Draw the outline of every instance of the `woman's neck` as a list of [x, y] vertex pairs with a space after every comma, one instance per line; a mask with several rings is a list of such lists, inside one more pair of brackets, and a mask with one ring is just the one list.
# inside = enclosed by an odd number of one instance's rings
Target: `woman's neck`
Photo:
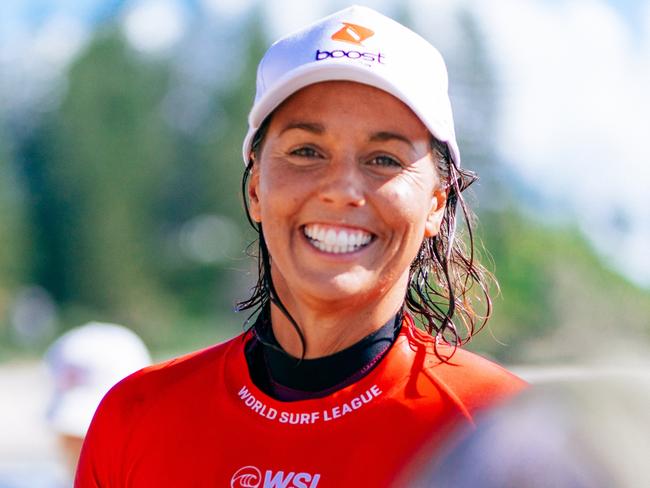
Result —
[[396, 315], [403, 305], [406, 285], [388, 291], [377, 300], [370, 300], [334, 304], [312, 303], [296, 300], [296, 296], [290, 293], [280, 292], [281, 300], [301, 330], [306, 344], [306, 350], [303, 352], [303, 345], [298, 334], [288, 318], [276, 304], [271, 305], [271, 323], [276, 340], [288, 354], [300, 358], [311, 359], [330, 355], [349, 347], [380, 328]]

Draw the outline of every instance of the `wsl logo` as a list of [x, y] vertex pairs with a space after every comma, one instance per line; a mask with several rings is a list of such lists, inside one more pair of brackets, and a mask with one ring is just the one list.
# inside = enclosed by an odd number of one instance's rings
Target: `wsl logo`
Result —
[[[369, 66], [376, 64], [384, 64], [385, 56], [380, 53], [367, 52], [351, 49], [352, 50], [336, 49], [332, 51], [317, 49], [315, 57], [316, 62], [330, 58], [335, 59], [340, 58], [344, 58], [352, 60], [357, 60]], [[332, 35], [331, 40], [340, 41], [358, 46], [363, 47], [362, 42], [374, 35], [374, 31], [362, 26], [346, 22], [343, 22], [343, 27]]]
[[260, 470], [253, 466], [245, 466], [236, 471], [231, 480], [231, 488], [258, 488], [260, 485], [262, 477]]
[[251, 466], [245, 466], [236, 471], [232, 478], [230, 484], [231, 488], [317, 488], [320, 478], [320, 474], [311, 474], [303, 472], [290, 472], [266, 470], [263, 479], [261, 471], [257, 467]]

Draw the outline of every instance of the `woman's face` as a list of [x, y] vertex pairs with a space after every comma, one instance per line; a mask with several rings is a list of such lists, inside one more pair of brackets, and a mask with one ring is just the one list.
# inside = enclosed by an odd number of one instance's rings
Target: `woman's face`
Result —
[[310, 85], [286, 100], [274, 113], [261, 149], [256, 158], [249, 186], [250, 212], [253, 219], [261, 223], [272, 261], [272, 279], [284, 302], [287, 298], [318, 306], [330, 306], [337, 303], [360, 304], [379, 299], [392, 290], [403, 295], [406, 289], [409, 267], [424, 238], [435, 235], [438, 231], [445, 203], [445, 193], [441, 188], [430, 147], [430, 134], [420, 120], [405, 104], [386, 92], [366, 85], [344, 81], [333, 81]]

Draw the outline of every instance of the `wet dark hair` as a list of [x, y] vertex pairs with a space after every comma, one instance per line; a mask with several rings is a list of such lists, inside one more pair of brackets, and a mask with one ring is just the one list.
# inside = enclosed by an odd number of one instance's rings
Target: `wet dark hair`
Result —
[[[474, 172], [460, 168], [452, 159], [447, 145], [432, 137], [431, 147], [442, 184], [447, 193], [447, 200], [438, 234], [425, 239], [410, 267], [408, 287], [402, 311], [410, 314], [431, 335], [436, 338], [436, 353], [442, 359], [449, 359], [450, 354], [441, 354], [437, 347], [442, 342], [455, 348], [468, 342], [487, 323], [492, 311], [492, 302], [489, 291], [490, 282], [496, 283], [495, 279], [476, 258], [473, 228], [475, 219], [461, 193], [479, 178]], [[277, 306], [290, 321], [300, 338], [304, 357], [306, 349], [305, 339], [299, 326], [278, 297], [271, 278], [271, 258], [265, 242], [262, 225], [252, 220], [250, 216], [247, 197], [248, 181], [254, 165], [254, 157], [259, 155], [271, 118], [270, 114], [262, 124], [253, 138], [250, 157], [242, 179], [242, 194], [247, 217], [252, 227], [258, 234], [258, 279], [249, 298], [238, 303], [238, 311], [253, 310], [250, 319], [260, 311], [268, 308], [271, 303]], [[466, 237], [457, 229], [457, 215], [461, 215], [466, 231]], [[475, 308], [475, 303], [482, 303], [482, 313]]]

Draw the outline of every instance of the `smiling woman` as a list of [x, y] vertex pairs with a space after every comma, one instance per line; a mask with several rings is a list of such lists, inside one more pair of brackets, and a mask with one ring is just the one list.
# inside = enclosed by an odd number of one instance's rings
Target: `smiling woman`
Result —
[[[494, 364], [459, 348], [489, 317], [490, 302], [484, 270], [474, 258], [470, 213], [460, 194], [476, 177], [461, 168], [447, 89], [446, 68], [437, 50], [407, 28], [369, 9], [353, 7], [334, 14], [276, 42], [260, 62], [255, 99], [244, 144], [244, 193], [248, 217], [259, 234], [259, 280], [250, 297], [239, 308], [253, 311], [254, 323], [246, 333], [225, 343], [140, 371], [118, 385], [105, 399], [97, 413], [84, 446], [76, 486], [221, 486], [242, 487], [391, 486], [424, 447], [442, 446], [451, 431], [473, 423], [477, 413], [512, 396], [526, 385], [521, 380]], [[457, 204], [469, 230], [467, 242], [456, 232]], [[474, 307], [477, 301], [484, 303], [483, 317]], [[427, 331], [415, 327], [418, 319]], [[473, 288], [480, 294], [472, 301]]]

